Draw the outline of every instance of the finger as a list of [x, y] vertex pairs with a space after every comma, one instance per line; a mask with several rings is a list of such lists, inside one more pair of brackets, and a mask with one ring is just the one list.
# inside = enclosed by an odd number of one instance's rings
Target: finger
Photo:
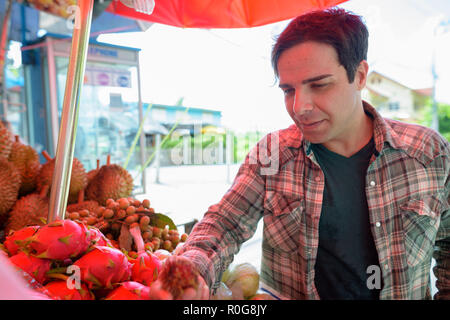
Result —
[[204, 279], [202, 278], [204, 277], [199, 276], [199, 289], [198, 291], [200, 300], [209, 300], [210, 292], [209, 288]]
[[198, 297], [198, 295], [197, 291], [193, 288], [188, 288], [184, 290], [184, 292], [182, 296], [182, 300], [198, 300], [197, 295]]
[[167, 291], [162, 289], [161, 287], [162, 283], [161, 282], [157, 280], [151, 285], [149, 293], [150, 299], [155, 300], [172, 300], [173, 298], [171, 294]]

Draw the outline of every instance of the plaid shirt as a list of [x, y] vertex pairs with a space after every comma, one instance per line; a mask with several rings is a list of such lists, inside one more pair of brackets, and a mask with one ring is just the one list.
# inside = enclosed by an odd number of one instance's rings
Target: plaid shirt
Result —
[[[320, 299], [314, 283], [314, 271], [319, 239], [318, 229], [324, 188], [324, 174], [310, 149], [310, 143], [302, 138], [302, 132], [293, 124], [289, 128], [270, 134], [262, 139], [247, 156], [230, 188], [219, 203], [209, 207], [202, 220], [197, 223], [184, 246], [181, 254], [190, 258], [197, 266], [207, 282], [214, 288], [218, 286], [222, 273], [232, 261], [241, 244], [253, 236], [260, 218], [264, 220], [261, 269], [261, 286], [283, 299]], [[382, 118], [372, 106], [364, 101], [364, 110], [373, 116], [376, 153], [372, 156], [366, 175], [366, 192], [370, 217], [370, 225], [378, 254], [382, 287], [379, 299], [429, 299], [431, 258], [435, 257], [436, 265], [433, 270], [437, 278], [436, 286], [439, 291], [434, 298], [450, 299], [450, 212], [449, 195], [450, 143], [436, 132], [424, 127]]]

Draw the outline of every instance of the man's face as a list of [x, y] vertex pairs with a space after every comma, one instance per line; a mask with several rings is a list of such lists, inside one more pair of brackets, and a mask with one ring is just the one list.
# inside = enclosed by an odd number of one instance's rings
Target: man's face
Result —
[[309, 41], [290, 48], [283, 52], [278, 61], [278, 67], [280, 86], [284, 93], [286, 107], [289, 114], [304, 135], [305, 139], [313, 143], [332, 143], [336, 141], [344, 141], [347, 136], [357, 134], [354, 130], [355, 118], [361, 115], [362, 109], [360, 92], [364, 86], [367, 72], [367, 64], [364, 60], [358, 68], [354, 81], [350, 84], [345, 68], [339, 64], [337, 54], [334, 48], [330, 45]]

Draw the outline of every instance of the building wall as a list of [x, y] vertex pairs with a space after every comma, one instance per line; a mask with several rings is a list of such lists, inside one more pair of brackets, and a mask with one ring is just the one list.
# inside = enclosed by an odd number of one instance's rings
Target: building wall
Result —
[[[372, 94], [365, 93], [364, 96], [368, 98], [372, 102], [371, 100], [376, 100], [375, 106], [383, 116], [391, 118], [406, 119], [410, 119], [415, 117], [413, 90], [392, 80], [375, 73], [372, 73], [368, 75], [367, 88], [372, 89], [373, 90]], [[373, 92], [375, 92], [381, 95], [380, 99], [375, 99], [373, 96]]]

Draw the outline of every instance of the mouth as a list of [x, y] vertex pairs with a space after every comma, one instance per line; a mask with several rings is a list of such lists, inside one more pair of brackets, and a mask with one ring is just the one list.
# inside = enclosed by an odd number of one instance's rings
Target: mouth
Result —
[[305, 129], [313, 129], [317, 127], [325, 121], [326, 120], [322, 120], [318, 121], [305, 123], [300, 123], [301, 127]]

